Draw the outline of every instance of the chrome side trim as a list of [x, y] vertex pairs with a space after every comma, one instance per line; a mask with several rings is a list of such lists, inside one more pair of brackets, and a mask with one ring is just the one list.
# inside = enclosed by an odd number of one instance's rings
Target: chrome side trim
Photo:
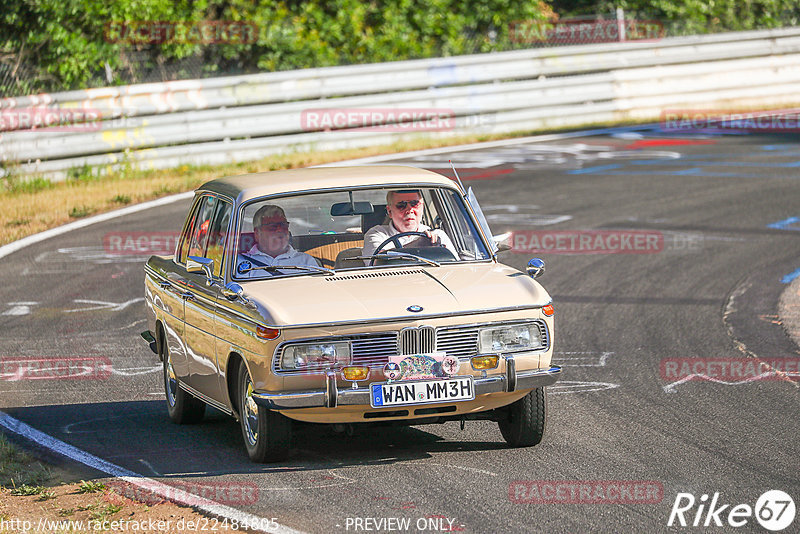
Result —
[[[370, 387], [363, 388], [338, 390], [335, 385], [335, 375], [331, 386], [330, 372], [327, 377], [326, 390], [309, 391], [286, 393], [253, 393], [253, 398], [259, 405], [269, 409], [279, 410], [318, 407], [335, 407], [339, 405], [371, 407], [370, 402]], [[562, 370], [560, 366], [552, 366], [548, 369], [538, 369], [515, 374], [516, 390], [524, 390], [551, 385], [557, 381]], [[474, 379], [476, 397], [484, 394], [508, 391], [508, 377], [504, 375], [496, 375], [491, 377]], [[335, 402], [330, 406], [332, 398], [333, 391], [336, 391]]]
[[178, 381], [179, 386], [187, 392], [211, 406], [229, 415], [233, 415], [232, 410], [224, 405], [199, 392], [190, 386], [186, 385], [183, 381]]

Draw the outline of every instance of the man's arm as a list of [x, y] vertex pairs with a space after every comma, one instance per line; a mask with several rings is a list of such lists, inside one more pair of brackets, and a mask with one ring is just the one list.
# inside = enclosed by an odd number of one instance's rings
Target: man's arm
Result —
[[[373, 254], [379, 245], [389, 237], [389, 235], [382, 226], [374, 226], [365, 233], [364, 238], [364, 245], [362, 248], [362, 255], [369, 256]], [[369, 265], [369, 260], [365, 260], [365, 265]]]

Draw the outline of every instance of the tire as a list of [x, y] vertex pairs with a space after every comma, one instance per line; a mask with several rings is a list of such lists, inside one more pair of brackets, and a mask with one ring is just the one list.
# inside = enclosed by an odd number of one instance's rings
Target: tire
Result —
[[500, 417], [498, 423], [502, 436], [511, 447], [525, 447], [537, 445], [541, 442], [545, 431], [546, 421], [546, 394], [544, 386], [532, 390], [522, 398], [510, 405], [500, 410]]
[[203, 418], [206, 406], [204, 402], [194, 397], [179, 387], [179, 382], [173, 368], [169, 351], [166, 340], [162, 338], [163, 379], [165, 391], [167, 410], [170, 418], [174, 423], [181, 424], [188, 424], [200, 422]]
[[239, 367], [238, 386], [237, 390], [241, 428], [246, 449], [251, 460], [258, 463], [274, 462], [286, 459], [289, 455], [292, 433], [292, 421], [279, 413], [257, 405], [252, 397], [253, 388], [251, 379], [246, 365], [242, 363]]

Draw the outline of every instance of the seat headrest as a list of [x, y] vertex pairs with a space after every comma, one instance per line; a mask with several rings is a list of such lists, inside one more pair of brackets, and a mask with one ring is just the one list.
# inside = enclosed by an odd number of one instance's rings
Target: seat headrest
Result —
[[384, 224], [388, 216], [386, 210], [386, 204], [373, 204], [374, 212], [370, 214], [362, 215], [362, 232], [366, 232], [371, 228], [375, 226]]

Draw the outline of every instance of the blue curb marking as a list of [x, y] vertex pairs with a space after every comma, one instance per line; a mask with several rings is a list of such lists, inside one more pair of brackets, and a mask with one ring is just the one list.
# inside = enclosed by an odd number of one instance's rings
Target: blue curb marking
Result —
[[799, 268], [794, 271], [782, 277], [781, 282], [781, 283], [786, 284], [790, 283], [791, 282], [796, 278], [800, 277], [800, 268]]
[[610, 165], [598, 166], [581, 169], [572, 170], [567, 172], [567, 174], [587, 174], [599, 171], [616, 169], [621, 167], [623, 165], [617, 164], [612, 164]]
[[791, 225], [798, 223], [800, 223], [800, 217], [790, 217], [783, 220], [768, 224], [767, 227], [770, 228], [784, 230], [800, 231], [800, 227], [792, 228]]
[[690, 162], [677, 160], [646, 160], [634, 160], [630, 162], [634, 165], [686, 165], [709, 166], [724, 166], [747, 167], [787, 168], [800, 167], [800, 161], [780, 163], [743, 162], [709, 161], [692, 161]]

